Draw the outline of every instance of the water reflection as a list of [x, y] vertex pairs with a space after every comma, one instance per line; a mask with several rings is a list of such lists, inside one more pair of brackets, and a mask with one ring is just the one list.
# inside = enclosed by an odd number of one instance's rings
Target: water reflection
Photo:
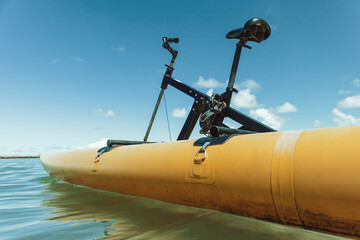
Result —
[[88, 229], [102, 224], [105, 239], [127, 239], [131, 238], [144, 239], [342, 239], [338, 237], [261, 221], [241, 217], [214, 211], [182, 206], [137, 197], [133, 197], [76, 186], [67, 183], [57, 182], [48, 177], [41, 179], [43, 183], [47, 183], [42, 193], [50, 196], [42, 200], [42, 205], [50, 210], [49, 221], [62, 222], [70, 222], [84, 226]]

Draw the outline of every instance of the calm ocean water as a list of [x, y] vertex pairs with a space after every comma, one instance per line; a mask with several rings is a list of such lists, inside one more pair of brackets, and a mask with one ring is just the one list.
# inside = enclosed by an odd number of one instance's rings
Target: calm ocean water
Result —
[[344, 239], [339, 237], [241, 217], [214, 211], [176, 205], [148, 199], [95, 190], [62, 182], [57, 182], [45, 173], [38, 158], [36, 159], [0, 159], [0, 239], [8, 240], [13, 239], [162, 239]]

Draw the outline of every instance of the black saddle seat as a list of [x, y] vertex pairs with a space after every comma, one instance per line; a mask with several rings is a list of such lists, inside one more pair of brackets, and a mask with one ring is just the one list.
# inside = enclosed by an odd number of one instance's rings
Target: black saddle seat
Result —
[[245, 41], [252, 41], [260, 43], [262, 41], [266, 39], [270, 36], [271, 32], [271, 29], [268, 23], [264, 20], [260, 18], [254, 18], [252, 19], [251, 19], [245, 23], [244, 27], [233, 30], [229, 32], [226, 36], [226, 38], [233, 39], [239, 39]]

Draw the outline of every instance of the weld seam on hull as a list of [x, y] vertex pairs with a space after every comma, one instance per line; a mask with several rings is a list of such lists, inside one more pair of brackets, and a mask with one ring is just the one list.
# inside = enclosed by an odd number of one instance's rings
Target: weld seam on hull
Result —
[[284, 132], [279, 138], [276, 143], [272, 157], [271, 166], [270, 183], [271, 193], [275, 209], [278, 216], [281, 222], [285, 224], [290, 224], [304, 226], [299, 214], [296, 203], [295, 196], [294, 186], [293, 181], [293, 156], [296, 143], [301, 131], [292, 131], [288, 132]]

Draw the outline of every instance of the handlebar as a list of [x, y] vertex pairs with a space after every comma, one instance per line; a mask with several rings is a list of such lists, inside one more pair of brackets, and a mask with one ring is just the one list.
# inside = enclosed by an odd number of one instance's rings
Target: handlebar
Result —
[[168, 38], [167, 40], [170, 44], [171, 42], [178, 43], [179, 42], [179, 38]]
[[177, 43], [179, 42], [179, 38], [169, 38], [164, 36], [162, 39], [163, 41], [163, 47], [165, 48], [169, 47], [169, 43]]

